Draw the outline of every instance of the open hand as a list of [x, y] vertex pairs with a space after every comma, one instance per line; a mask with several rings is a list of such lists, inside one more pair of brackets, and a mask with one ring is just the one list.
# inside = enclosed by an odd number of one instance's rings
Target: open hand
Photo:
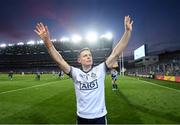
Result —
[[34, 31], [35, 31], [40, 38], [44, 41], [48, 39], [49, 41], [50, 39], [50, 37], [48, 27], [43, 25], [43, 23], [39, 22], [41, 23], [37, 23], [36, 28]]
[[125, 31], [132, 31], [132, 26], [133, 22], [129, 16], [125, 16], [124, 21]]

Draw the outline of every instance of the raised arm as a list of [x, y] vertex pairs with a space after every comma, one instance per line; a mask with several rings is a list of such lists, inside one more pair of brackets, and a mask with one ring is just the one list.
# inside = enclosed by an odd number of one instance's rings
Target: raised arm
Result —
[[124, 21], [125, 32], [124, 33], [121, 39], [115, 47], [109, 57], [107, 58], [106, 63], [107, 67], [109, 68], [113, 68], [114, 63], [115, 63], [121, 54], [128, 43], [129, 39], [131, 35], [133, 20], [132, 22], [129, 16], [125, 16]]
[[43, 40], [46, 47], [48, 51], [48, 52], [52, 58], [57, 64], [59, 68], [65, 72], [67, 75], [70, 71], [70, 67], [68, 63], [63, 59], [60, 53], [56, 50], [54, 46], [50, 40], [50, 36], [49, 32], [48, 27], [43, 25], [43, 23], [38, 23], [36, 26], [35, 30], [34, 30], [41, 39]]

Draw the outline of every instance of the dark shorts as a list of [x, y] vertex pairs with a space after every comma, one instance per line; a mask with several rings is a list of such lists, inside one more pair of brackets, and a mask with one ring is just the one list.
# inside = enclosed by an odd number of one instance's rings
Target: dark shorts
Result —
[[117, 77], [112, 77], [112, 80], [115, 81], [117, 80]]
[[106, 122], [107, 120], [106, 121], [106, 116], [100, 117], [101, 118], [89, 119], [82, 118], [78, 116], [77, 117], [77, 124], [105, 124], [103, 125], [107, 124]]

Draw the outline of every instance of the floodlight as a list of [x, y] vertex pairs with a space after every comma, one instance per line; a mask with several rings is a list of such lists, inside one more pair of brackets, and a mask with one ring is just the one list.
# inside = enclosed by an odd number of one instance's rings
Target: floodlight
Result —
[[63, 37], [59, 40], [62, 42], [66, 42], [71, 40], [67, 37]]
[[13, 46], [15, 44], [8, 44], [8, 46]]
[[23, 42], [19, 42], [18, 44], [17, 42], [17, 45], [21, 45], [20, 46], [25, 44]]
[[98, 41], [97, 40], [98, 38], [96, 33], [94, 32], [89, 32], [86, 37], [87, 41], [92, 42]]
[[3, 44], [0, 44], [0, 46], [1, 48], [5, 48], [7, 46], [4, 42]]
[[56, 39], [51, 39], [52, 42], [56, 42], [58, 40]]
[[100, 37], [103, 38], [110, 40], [113, 38], [113, 34], [109, 32], [105, 34]]
[[44, 43], [43, 40], [39, 40], [41, 41], [37, 41], [37, 44], [43, 44]]
[[35, 43], [35, 41], [31, 40], [32, 41], [28, 41], [27, 44], [30, 45], [34, 45]]
[[82, 39], [82, 37], [78, 35], [73, 35], [72, 38], [72, 42], [77, 43], [79, 43]]

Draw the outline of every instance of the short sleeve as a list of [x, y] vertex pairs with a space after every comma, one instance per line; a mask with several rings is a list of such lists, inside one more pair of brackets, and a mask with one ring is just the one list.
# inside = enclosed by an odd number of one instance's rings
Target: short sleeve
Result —
[[76, 68], [72, 66], [70, 67], [70, 71], [69, 75], [73, 80], [76, 79], [76, 75], [78, 74], [78, 68]]

